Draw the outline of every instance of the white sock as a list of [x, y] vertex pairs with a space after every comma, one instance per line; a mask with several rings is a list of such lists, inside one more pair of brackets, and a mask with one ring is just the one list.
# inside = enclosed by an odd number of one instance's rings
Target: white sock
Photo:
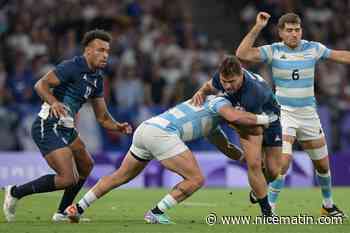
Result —
[[91, 190], [87, 192], [79, 202], [80, 203], [78, 203], [80, 207], [84, 210], [90, 206], [94, 201], [98, 199], [94, 193]]
[[158, 208], [163, 212], [164, 212], [169, 209], [171, 208], [177, 204], [177, 201], [169, 194], [167, 194], [157, 205]]

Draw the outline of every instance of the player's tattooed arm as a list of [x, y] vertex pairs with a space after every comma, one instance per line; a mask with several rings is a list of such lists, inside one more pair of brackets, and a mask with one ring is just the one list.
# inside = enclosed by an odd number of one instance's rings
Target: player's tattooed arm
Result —
[[256, 18], [256, 23], [250, 31], [244, 38], [241, 42], [239, 46], [236, 51], [236, 56], [241, 59], [253, 62], [259, 62], [261, 61], [259, 48], [255, 47], [253, 47], [256, 40], [261, 31], [267, 24], [270, 17], [269, 13], [263, 12], [259, 12], [259, 13]]
[[96, 118], [99, 124], [104, 128], [109, 130], [116, 131], [127, 134], [130, 134], [132, 131], [132, 127], [126, 122], [122, 122], [122, 123], [115, 120], [114, 119], [110, 114], [107, 109], [105, 101], [103, 97], [92, 98], [91, 102]]

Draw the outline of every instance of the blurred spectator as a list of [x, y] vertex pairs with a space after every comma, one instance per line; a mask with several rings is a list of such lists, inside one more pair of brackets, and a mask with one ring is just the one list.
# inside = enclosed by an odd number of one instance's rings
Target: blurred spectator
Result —
[[201, 65], [198, 61], [194, 61], [192, 64], [190, 73], [179, 80], [176, 84], [174, 94], [175, 101], [176, 103], [184, 101], [190, 99], [193, 95], [208, 79], [207, 75], [201, 71]]
[[6, 73], [5, 67], [1, 60], [0, 61], [0, 106], [3, 105], [7, 104], [7, 103], [9, 99], [9, 93], [6, 87], [7, 77], [8, 79], [7, 71]]
[[19, 144], [19, 140], [17, 136], [17, 131], [19, 123], [19, 117], [17, 113], [11, 110], [0, 106], [0, 128], [1, 126], [0, 135], [0, 150], [19, 150], [20, 148]]
[[144, 94], [143, 85], [142, 81], [136, 72], [135, 66], [123, 66], [120, 73], [115, 79], [113, 85], [113, 91], [116, 98], [117, 106], [124, 109], [132, 109], [137, 107], [143, 104], [144, 100]]
[[155, 64], [152, 68], [152, 70], [151, 77], [149, 81], [145, 83], [145, 98], [146, 104], [151, 106], [155, 105], [162, 106], [167, 106], [169, 102], [169, 93], [166, 92], [166, 82], [164, 78], [160, 75], [160, 66], [156, 65]]
[[79, 54], [80, 48], [77, 42], [77, 38], [76, 31], [75, 31], [71, 29], [66, 32], [66, 33], [61, 39], [59, 42], [59, 54], [61, 54], [61, 59], [69, 59]]
[[14, 70], [9, 74], [6, 84], [6, 88], [8, 89], [11, 101], [15, 104], [25, 104], [31, 102], [34, 95], [33, 89], [34, 81], [32, 70], [28, 68], [27, 63], [23, 54], [17, 53]]

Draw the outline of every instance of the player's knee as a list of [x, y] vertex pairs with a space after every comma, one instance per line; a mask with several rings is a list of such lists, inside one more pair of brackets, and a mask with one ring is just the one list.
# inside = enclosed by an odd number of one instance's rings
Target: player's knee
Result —
[[286, 174], [288, 170], [290, 165], [290, 161], [289, 156], [284, 155], [282, 156], [286, 156], [285, 157], [281, 159], [281, 174]]
[[328, 165], [328, 149], [326, 145], [324, 145], [318, 148], [310, 149], [305, 149], [309, 156], [313, 161], [318, 161], [315, 163], [319, 163], [321, 165]]
[[260, 160], [253, 160], [251, 161], [247, 161], [247, 165], [249, 170], [252, 171], [261, 171], [262, 167], [261, 162]]
[[199, 174], [201, 175], [196, 175], [196, 176], [192, 178], [192, 183], [194, 188], [195, 187], [197, 189], [201, 188], [205, 183], [205, 179], [203, 175]]
[[327, 174], [329, 171], [329, 167], [319, 166], [317, 166], [316, 169], [319, 174]]
[[196, 181], [197, 185], [199, 188], [204, 186], [205, 182], [205, 179], [203, 175], [201, 175], [197, 177]]
[[282, 165], [281, 170], [281, 174], [286, 174], [289, 168], [289, 164], [284, 164], [286, 165]]

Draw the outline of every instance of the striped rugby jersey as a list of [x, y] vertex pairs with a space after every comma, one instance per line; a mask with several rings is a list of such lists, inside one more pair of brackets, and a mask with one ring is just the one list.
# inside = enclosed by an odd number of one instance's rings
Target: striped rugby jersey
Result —
[[208, 96], [202, 106], [194, 106], [190, 103], [190, 99], [184, 102], [179, 104], [163, 113], [150, 119], [145, 121], [145, 124], [149, 124], [170, 132], [178, 134], [182, 141], [189, 141], [208, 136], [212, 132], [219, 127], [219, 124], [222, 120], [218, 113], [220, 108], [226, 105], [232, 106], [229, 100], [224, 97], [220, 96]]
[[301, 40], [300, 45], [295, 49], [291, 49], [282, 42], [275, 43], [259, 47], [261, 59], [265, 63], [269, 64], [272, 70], [272, 76], [276, 89], [276, 97], [280, 104], [282, 109], [292, 111], [297, 109], [310, 107], [315, 109], [316, 105], [314, 94], [314, 86], [315, 66], [317, 61], [321, 59], [328, 58], [331, 52], [332, 51], [320, 43], [311, 41]]

